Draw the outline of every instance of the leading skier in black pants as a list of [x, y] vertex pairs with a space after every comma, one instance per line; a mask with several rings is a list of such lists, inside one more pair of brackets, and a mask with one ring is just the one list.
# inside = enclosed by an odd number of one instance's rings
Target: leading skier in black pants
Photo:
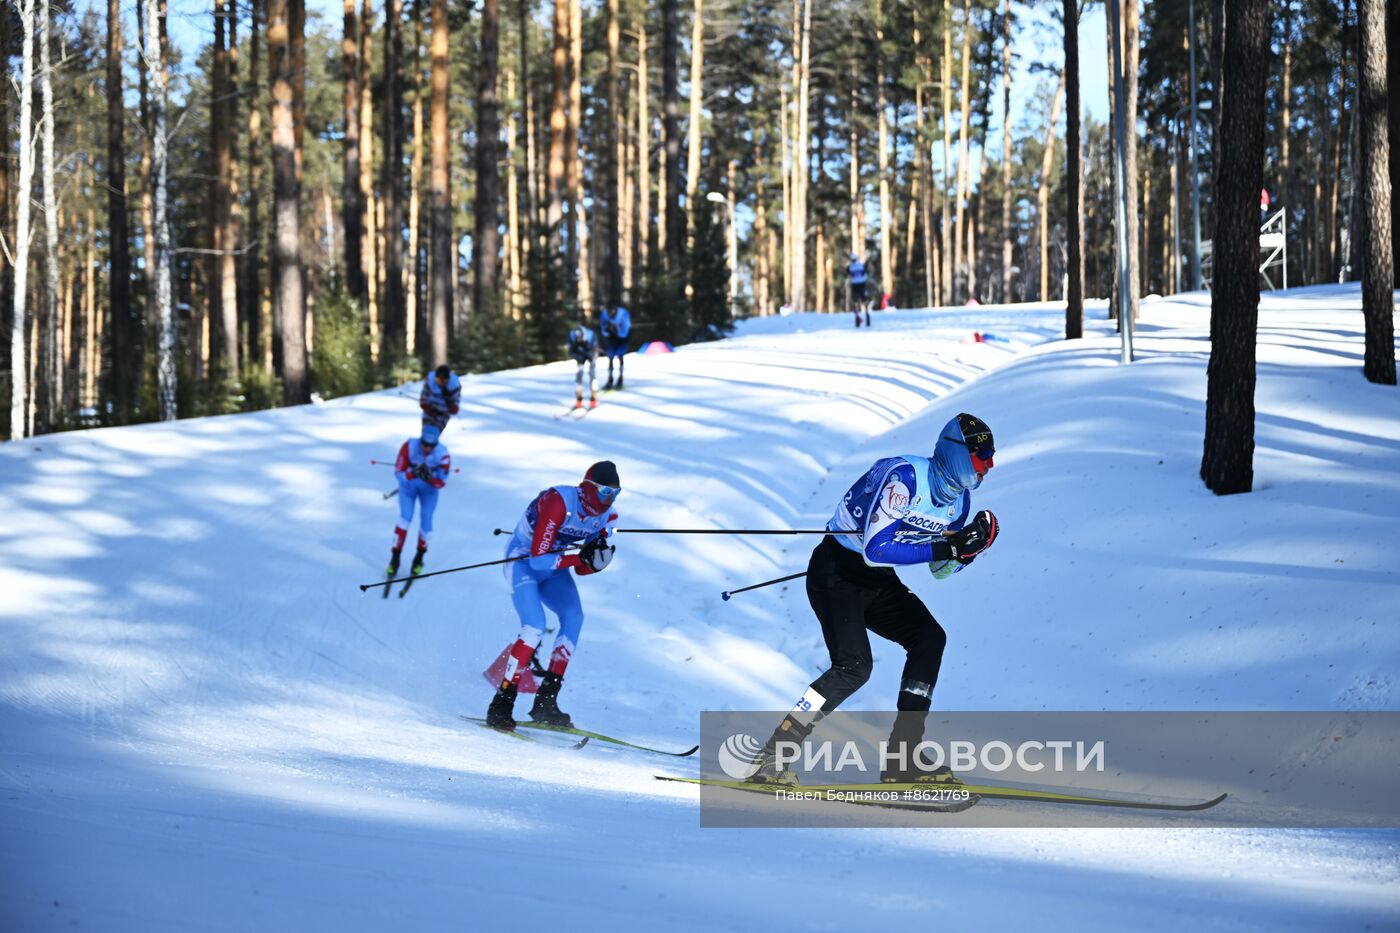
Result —
[[921, 739], [946, 644], [946, 633], [919, 598], [902, 583], [892, 566], [926, 562], [935, 577], [942, 580], [968, 566], [998, 536], [998, 522], [990, 510], [971, 514], [971, 493], [993, 467], [994, 443], [990, 428], [976, 417], [963, 412], [943, 426], [932, 458], [905, 456], [880, 459], [848, 490], [826, 528], [837, 533], [824, 537], [811, 556], [806, 581], [808, 599], [820, 622], [832, 666], [815, 680], [773, 734], [757, 761], [758, 769], [749, 780], [771, 783], [796, 783], [792, 772], [778, 769], [775, 752], [778, 741], [801, 743], [825, 714], [835, 709], [868, 680], [873, 664], [868, 631], [901, 645], [907, 654], [897, 702], [898, 711], [888, 747], [902, 752], [903, 767], [887, 767], [881, 776], [884, 781], [949, 783], [957, 780], [946, 767], [930, 772], [918, 768], [909, 753]]

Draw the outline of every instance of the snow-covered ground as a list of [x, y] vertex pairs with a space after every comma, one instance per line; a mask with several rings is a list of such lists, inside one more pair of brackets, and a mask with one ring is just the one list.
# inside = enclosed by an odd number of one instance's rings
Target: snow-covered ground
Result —
[[[694, 764], [602, 747], [563, 751], [494, 734], [457, 718], [483, 713], [491, 692], [479, 673], [517, 631], [506, 589], [495, 567], [421, 581], [403, 601], [357, 591], [382, 572], [396, 510], [382, 466], [418, 423], [414, 399], [389, 391], [298, 409], [37, 438], [0, 448], [0, 928], [100, 930], [510, 928], [862, 929], [935, 925], [974, 929], [1375, 929], [1400, 927], [1400, 833], [1213, 830], [700, 830], [694, 788], [651, 780], [654, 773], [692, 774]], [[594, 459], [617, 461], [625, 489], [617, 506], [630, 527], [811, 527], [877, 455], [930, 452], [942, 422], [962, 409], [986, 418], [998, 437], [997, 467], [977, 495], [1003, 522], [998, 546], [965, 574], [938, 584], [920, 567], [904, 574], [950, 632], [935, 707], [945, 709], [1399, 709], [1400, 394], [1362, 380], [1360, 297], [1354, 288], [1318, 288], [1265, 297], [1261, 319], [1255, 493], [1217, 499], [1198, 482], [1209, 321], [1205, 295], [1144, 303], [1134, 366], [1117, 365], [1117, 339], [1095, 305], [1084, 341], [1062, 342], [1059, 306], [886, 312], [857, 332], [846, 315], [755, 320], [727, 341], [627, 361], [627, 388], [580, 422], [558, 418], [572, 394], [571, 363], [468, 378], [462, 411], [444, 436], [460, 469], [442, 494], [429, 570], [494, 558], [523, 505], [544, 485], [576, 480]], [[721, 602], [720, 591], [803, 569], [812, 539], [624, 536], [609, 572], [579, 581], [588, 620], [560, 703], [585, 725], [645, 742], [691, 745], [701, 709], [786, 709], [826, 660], [800, 586], [762, 589]], [[887, 708], [898, 684], [898, 648], [877, 642], [875, 676], [847, 708]]]

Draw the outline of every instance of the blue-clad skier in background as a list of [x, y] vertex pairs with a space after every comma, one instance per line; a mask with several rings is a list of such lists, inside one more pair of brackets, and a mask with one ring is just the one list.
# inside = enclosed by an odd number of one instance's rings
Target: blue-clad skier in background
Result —
[[425, 379], [420, 395], [420, 407], [423, 412], [423, 422], [434, 426], [441, 432], [445, 429], [451, 417], [458, 413], [462, 389], [459, 377], [446, 364], [438, 367], [432, 375]]
[[[604, 349], [608, 358], [608, 377], [604, 389], [623, 389], [624, 356], [628, 348], [631, 326], [630, 312], [620, 305], [613, 309], [603, 308], [600, 313], [600, 327], [603, 335]], [[618, 372], [616, 382], [614, 384], [613, 371], [614, 361], [616, 361]]]

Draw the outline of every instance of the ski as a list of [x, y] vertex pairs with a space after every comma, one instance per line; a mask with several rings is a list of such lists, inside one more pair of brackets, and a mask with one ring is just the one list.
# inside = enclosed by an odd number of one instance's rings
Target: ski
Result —
[[[490, 731], [526, 742], [541, 744], [539, 740], [527, 734], [516, 731], [496, 728], [488, 724], [484, 718], [459, 715], [460, 719], [474, 723]], [[584, 736], [579, 742], [565, 746], [554, 746], [573, 750], [581, 749], [588, 744], [590, 737]], [[516, 725], [530, 725], [526, 723], [519, 723]]]
[[[1172, 811], [1199, 811], [1211, 808], [1226, 800], [1227, 793], [1205, 801], [1175, 804], [1068, 793], [1029, 790], [999, 785], [964, 784], [959, 788], [980, 799], [999, 799], [1016, 801]], [[798, 785], [796, 789], [821, 793], [850, 793], [876, 791], [925, 792], [937, 789], [940, 785], [921, 783], [814, 785]], [[781, 789], [782, 785], [695, 778], [687, 778], [658, 775], [656, 779], [750, 791]]]
[[[863, 784], [857, 785], [788, 785], [725, 781], [655, 775], [658, 780], [723, 787], [741, 791], [772, 794], [781, 791], [819, 794], [824, 801], [828, 792], [842, 796], [831, 797], [830, 801], [914, 812], [933, 813], [955, 813], [964, 811], [976, 805], [983, 798], [975, 794], [938, 801], [927, 799], [938, 793], [959, 789], [926, 784], [910, 785]], [[872, 799], [860, 795], [875, 791], [887, 793], [894, 791], [903, 792], [915, 786], [923, 797], [912, 801]]]
[[[516, 723], [518, 727], [542, 731], [568, 734], [582, 737], [586, 740], [591, 739], [621, 747], [673, 757], [687, 757], [699, 750], [699, 744], [684, 751], [670, 751], [633, 743], [603, 734], [573, 727], [561, 727], [540, 723], [523, 721]], [[485, 719], [463, 716], [466, 720], [484, 723]]]
[[[421, 567], [419, 570], [412, 573], [408, 580], [405, 581], [399, 592], [399, 597], [403, 598], [406, 594], [414, 581], [421, 572]], [[387, 593], [388, 587], [386, 587], [386, 595]]]

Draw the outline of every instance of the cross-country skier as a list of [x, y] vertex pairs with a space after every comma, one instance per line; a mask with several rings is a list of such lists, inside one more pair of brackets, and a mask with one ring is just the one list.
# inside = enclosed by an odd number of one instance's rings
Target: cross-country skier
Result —
[[596, 362], [598, 354], [598, 343], [595, 333], [586, 323], [580, 322], [577, 326], [570, 330], [568, 336], [568, 354], [577, 362], [575, 410], [583, 407], [584, 367], [588, 371], [589, 409], [597, 408]]
[[630, 314], [626, 308], [620, 305], [613, 309], [603, 308], [600, 313], [600, 322], [604, 343], [604, 349], [608, 358], [608, 376], [604, 390], [614, 389], [613, 366], [616, 360], [618, 371], [615, 387], [618, 391], [623, 389], [623, 370], [625, 361], [624, 356], [628, 348], [631, 325]]
[[424, 424], [420, 438], [408, 438], [401, 447], [395, 465], [395, 474], [399, 482], [398, 497], [400, 516], [393, 533], [391, 559], [386, 572], [389, 578], [394, 578], [398, 571], [401, 555], [414, 514], [415, 505], [420, 507], [417, 549], [410, 568], [414, 576], [422, 572], [425, 554], [432, 534], [434, 514], [439, 492], [444, 487], [451, 468], [450, 454], [445, 444], [439, 443], [440, 429], [433, 424]]
[[[855, 325], [858, 329], [861, 325], [861, 312], [865, 309], [867, 298], [866, 291], [868, 275], [866, 265], [857, 253], [852, 253], [847, 269], [849, 285], [850, 302], [855, 314]], [[869, 313], [867, 309], [866, 314], [866, 325], [870, 323]]]
[[423, 423], [433, 425], [441, 432], [445, 429], [451, 417], [459, 411], [461, 392], [461, 384], [458, 376], [446, 365], [440, 365], [430, 377], [426, 378], [420, 395], [420, 407], [423, 412]]
[[[778, 770], [774, 756], [777, 741], [801, 743], [823, 715], [835, 709], [867, 681], [873, 666], [868, 631], [899, 644], [907, 653], [889, 748], [910, 751], [921, 740], [947, 637], [924, 603], [899, 580], [893, 566], [925, 563], [939, 580], [964, 569], [996, 540], [999, 523], [990, 511], [971, 512], [971, 495], [992, 468], [995, 450], [992, 431], [978, 418], [962, 412], [941, 429], [932, 459], [909, 455], [880, 459], [849, 489], [826, 526], [830, 531], [855, 533], [826, 535], [813, 551], [805, 580], [809, 601], [820, 622], [832, 666], [817, 678], [767, 742], [751, 781], [796, 783], [790, 772]], [[882, 781], [957, 781], [946, 767], [928, 773], [906, 755], [903, 768], [886, 768]]]
[[[612, 506], [621, 488], [616, 466], [609, 460], [592, 464], [580, 485], [558, 485], [541, 491], [524, 511], [506, 548], [506, 556], [523, 558], [505, 565], [512, 588], [512, 600], [521, 622], [520, 636], [510, 650], [505, 673], [487, 712], [487, 724], [497, 729], [514, 730], [513, 710], [521, 674], [529, 665], [544, 636], [546, 607], [559, 618], [559, 631], [530, 714], [532, 721], [571, 728], [573, 720], [556, 705], [564, 674], [576, 646], [583, 621], [581, 602], [570, 572], [584, 577], [607, 568], [615, 551], [610, 534], [618, 518]], [[577, 553], [559, 553], [575, 545], [580, 547]]]

